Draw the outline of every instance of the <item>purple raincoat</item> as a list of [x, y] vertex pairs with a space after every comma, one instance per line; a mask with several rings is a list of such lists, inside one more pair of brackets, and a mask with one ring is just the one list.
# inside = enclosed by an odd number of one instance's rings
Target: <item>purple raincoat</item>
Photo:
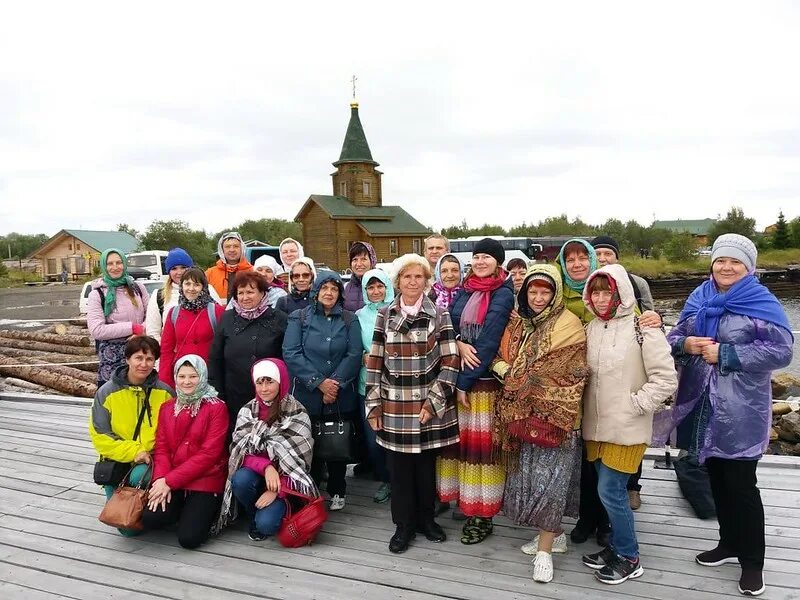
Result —
[[771, 373], [790, 364], [793, 352], [793, 338], [791, 332], [783, 327], [767, 321], [727, 312], [721, 315], [717, 337], [720, 348], [719, 365], [709, 365], [699, 356], [683, 354], [684, 338], [694, 334], [694, 316], [688, 318], [673, 328], [667, 336], [678, 364], [679, 385], [676, 402], [672, 409], [656, 415], [653, 436], [653, 445], [663, 445], [674, 428], [693, 411], [707, 388], [711, 406], [711, 415], [703, 439], [698, 441], [700, 463], [711, 457], [731, 459], [758, 459], [768, 446], [772, 410]]

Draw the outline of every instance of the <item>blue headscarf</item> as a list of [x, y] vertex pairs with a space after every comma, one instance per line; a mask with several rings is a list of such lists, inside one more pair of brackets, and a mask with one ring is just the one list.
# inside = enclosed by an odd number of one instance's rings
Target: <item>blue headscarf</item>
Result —
[[700, 285], [691, 293], [679, 318], [679, 323], [695, 315], [694, 334], [705, 337], [716, 338], [720, 319], [725, 312], [737, 314], [770, 322], [782, 327], [791, 332], [791, 327], [784, 309], [775, 296], [752, 275], [747, 275], [737, 282], [726, 292], [720, 292], [711, 277]]
[[[565, 285], [574, 291], [582, 293], [591, 273], [597, 270], [598, 265], [595, 250], [589, 241], [579, 238], [572, 238], [565, 243], [559, 252], [558, 257], [559, 263], [561, 267]], [[564, 250], [570, 243], [579, 243], [584, 246], [589, 258], [589, 271], [586, 278], [582, 281], [576, 281], [571, 278], [568, 273], [565, 261]]]
[[[173, 371], [173, 375], [176, 382], [175, 388], [176, 392], [175, 413], [176, 417], [184, 408], [188, 408], [192, 417], [196, 416], [202, 401], [218, 401], [218, 391], [208, 383], [208, 370], [205, 362], [200, 356], [193, 354], [189, 354], [180, 357], [176, 360]], [[196, 371], [199, 377], [199, 381], [197, 386], [191, 394], [182, 393], [177, 384], [177, 377], [179, 369], [188, 363]]]

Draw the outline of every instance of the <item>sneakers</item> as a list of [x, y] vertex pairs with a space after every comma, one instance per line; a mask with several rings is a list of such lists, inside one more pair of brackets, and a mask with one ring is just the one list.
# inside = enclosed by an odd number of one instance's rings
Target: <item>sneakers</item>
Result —
[[634, 579], [639, 577], [645, 572], [638, 557], [634, 563], [626, 558], [614, 554], [613, 560], [599, 570], [595, 570], [595, 578], [599, 581], [606, 584], [615, 585], [621, 584], [629, 579]]
[[[563, 532], [554, 538], [551, 553], [567, 553], [567, 545], [566, 534]], [[538, 551], [539, 536], [538, 535], [531, 541], [520, 547], [522, 552], [529, 555], [536, 555]]]
[[744, 595], [755, 596], [762, 594], [765, 590], [765, 585], [763, 579], [763, 575], [761, 570], [749, 568], [743, 568], [742, 571], [738, 586], [739, 592]]
[[553, 567], [552, 557], [550, 553], [543, 551], [538, 551], [533, 561], [533, 580], [540, 583], [548, 583], [552, 581], [554, 572]]
[[332, 497], [330, 501], [331, 502], [329, 510], [332, 511], [337, 511], [342, 510], [345, 506], [345, 497], [337, 494]]
[[641, 496], [639, 491], [633, 490], [628, 490], [628, 495], [630, 508], [635, 511], [641, 507]]
[[595, 570], [599, 570], [608, 565], [611, 564], [616, 556], [615, 552], [608, 547], [604, 547], [601, 551], [595, 553], [583, 555], [582, 560], [583, 564], [588, 567]]
[[718, 546], [712, 550], [700, 553], [694, 558], [699, 565], [711, 567], [718, 566], [728, 563], [738, 563], [738, 557], [730, 551], [729, 551]]
[[266, 540], [269, 536], [262, 533], [257, 529], [254, 522], [249, 527], [248, 535], [249, 539], [256, 542], [260, 542]]
[[382, 483], [378, 489], [375, 493], [373, 497], [373, 502], [381, 504], [385, 503], [391, 498], [391, 485], [388, 483]]

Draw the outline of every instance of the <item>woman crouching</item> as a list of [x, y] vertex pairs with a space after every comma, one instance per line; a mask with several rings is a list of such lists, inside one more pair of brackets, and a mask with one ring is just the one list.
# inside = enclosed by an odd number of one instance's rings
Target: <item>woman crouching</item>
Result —
[[229, 465], [230, 477], [225, 489], [220, 517], [215, 530], [219, 531], [236, 516], [237, 504], [234, 498], [245, 508], [249, 521], [249, 538], [254, 541], [261, 541], [277, 533], [287, 510], [284, 489], [289, 488], [310, 496], [319, 496], [318, 491], [310, 475], [313, 447], [310, 418], [302, 404], [289, 394], [290, 378], [286, 364], [278, 359], [264, 359], [253, 365], [252, 376], [257, 396], [239, 411], [231, 445]]

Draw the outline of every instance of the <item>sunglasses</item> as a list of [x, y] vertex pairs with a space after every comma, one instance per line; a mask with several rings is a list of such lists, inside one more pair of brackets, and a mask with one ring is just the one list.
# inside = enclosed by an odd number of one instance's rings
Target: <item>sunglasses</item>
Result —
[[292, 274], [291, 277], [293, 279], [311, 279], [311, 274], [309, 273], [301, 273], [299, 274]]

